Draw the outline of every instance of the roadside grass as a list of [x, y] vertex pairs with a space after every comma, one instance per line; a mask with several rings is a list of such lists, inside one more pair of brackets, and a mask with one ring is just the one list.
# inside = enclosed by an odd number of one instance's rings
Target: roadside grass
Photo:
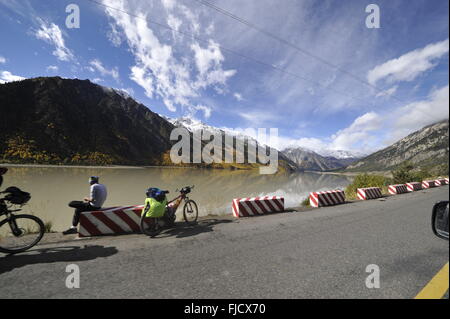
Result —
[[50, 221], [46, 222], [44, 224], [45, 233], [53, 233], [56, 231], [53, 231], [53, 223]]
[[[31, 226], [27, 226], [22, 230], [24, 231], [24, 235], [35, 234], [39, 233], [38, 229], [36, 229], [36, 227]], [[44, 233], [55, 233], [52, 228], [53, 228], [53, 223], [50, 221], [44, 223]]]
[[310, 204], [309, 197], [306, 198], [302, 201], [300, 205], [303, 207], [310, 207]]
[[360, 174], [356, 176], [354, 180], [345, 190], [346, 200], [357, 200], [357, 189], [360, 188], [377, 187], [381, 188], [383, 195], [388, 194], [388, 185], [392, 183], [392, 179], [381, 175], [371, 175], [364, 173], [365, 174]]

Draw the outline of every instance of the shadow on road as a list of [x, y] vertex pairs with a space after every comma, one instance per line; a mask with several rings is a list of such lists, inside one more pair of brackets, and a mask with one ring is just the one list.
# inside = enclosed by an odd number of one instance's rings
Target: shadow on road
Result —
[[119, 251], [114, 247], [106, 247], [99, 245], [85, 245], [84, 247], [74, 246], [61, 247], [38, 249], [31, 250], [23, 254], [11, 255], [0, 257], [0, 274], [28, 265], [35, 264], [62, 262], [70, 262], [92, 260], [97, 258], [108, 257], [117, 253]]
[[233, 222], [230, 220], [209, 219], [207, 220], [201, 221], [191, 226], [189, 226], [184, 223], [177, 223], [175, 228], [172, 228], [164, 231], [160, 234], [155, 237], [161, 238], [174, 236], [177, 238], [181, 238], [198, 235], [198, 234], [208, 232], [212, 232], [215, 225], [223, 223], [228, 223]]

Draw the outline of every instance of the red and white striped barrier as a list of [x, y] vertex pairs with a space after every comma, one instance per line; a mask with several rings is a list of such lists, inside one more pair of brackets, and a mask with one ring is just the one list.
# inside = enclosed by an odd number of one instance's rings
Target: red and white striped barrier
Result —
[[418, 182], [409, 182], [411, 183], [406, 183], [407, 189], [410, 192], [421, 190], [423, 189], [422, 187], [422, 183]]
[[99, 211], [85, 212], [81, 213], [79, 225], [79, 237], [85, 237], [105, 235], [124, 233], [140, 232], [140, 219], [143, 205], [135, 206], [115, 207], [103, 209]]
[[427, 181], [423, 181], [422, 184], [423, 189], [427, 189], [430, 188], [438, 186], [436, 185], [436, 181], [434, 180], [429, 180]]
[[449, 185], [449, 178], [444, 178], [444, 180], [445, 180], [447, 185]]
[[284, 211], [284, 197], [276, 196], [264, 196], [266, 197], [242, 198], [233, 199], [232, 204], [232, 208], [233, 216], [237, 218], [242, 217], [246, 217], [267, 214], [265, 213], [280, 212]]
[[381, 188], [377, 187], [372, 187], [368, 188], [358, 188], [357, 191], [357, 195], [358, 199], [363, 200], [373, 199], [380, 198], [382, 197], [382, 193]]
[[443, 178], [440, 178], [436, 180], [437, 187], [438, 186], [447, 185], [448, 183], [447, 179]]
[[407, 187], [405, 184], [398, 184], [394, 185], [389, 185], [388, 190], [389, 193], [394, 195], [397, 194], [407, 193], [408, 192]]
[[345, 195], [344, 191], [340, 190], [336, 190], [332, 191], [314, 192], [310, 193], [310, 194], [309, 200], [312, 207], [328, 206], [334, 205], [341, 204], [345, 203]]

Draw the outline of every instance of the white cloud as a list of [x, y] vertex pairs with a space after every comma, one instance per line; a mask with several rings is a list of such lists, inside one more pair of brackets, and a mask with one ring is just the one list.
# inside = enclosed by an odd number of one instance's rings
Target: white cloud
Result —
[[41, 25], [39, 29], [35, 33], [36, 38], [43, 40], [46, 42], [55, 46], [55, 49], [52, 54], [62, 61], [69, 61], [74, 59], [72, 52], [65, 45], [64, 39], [62, 33], [60, 29], [57, 25], [53, 23], [49, 24], [42, 20], [39, 20]]
[[210, 40], [207, 48], [203, 48], [197, 43], [193, 43], [190, 48], [194, 51], [194, 55], [197, 69], [199, 73], [197, 80], [195, 84], [196, 87], [204, 88], [210, 85], [220, 84], [224, 85], [229, 77], [233, 76], [237, 72], [234, 70], [228, 70], [224, 71], [221, 66], [222, 61], [223, 62], [224, 58], [219, 47], [217, 43], [212, 40]]
[[[324, 149], [328, 149], [329, 145], [325, 142], [322, 140], [318, 138], [306, 138], [294, 139], [287, 137], [279, 136], [278, 140], [278, 144], [279, 150], [283, 150], [290, 147], [294, 148], [299, 147], [317, 152]], [[276, 146], [271, 145], [274, 147]]]
[[202, 111], [204, 115], [204, 118], [207, 119], [211, 116], [212, 110], [211, 108], [203, 105], [196, 105], [191, 108], [191, 117], [194, 117], [194, 114], [198, 111]]
[[56, 72], [58, 71], [58, 67], [53, 65], [51, 65], [46, 68], [47, 72], [49, 71]]
[[[211, 115], [211, 109], [207, 109], [196, 101], [200, 98], [204, 90], [212, 88], [219, 92], [226, 92], [225, 88], [227, 80], [235, 74], [236, 70], [223, 70], [222, 65], [224, 58], [217, 44], [211, 40], [206, 48], [201, 47], [194, 39], [178, 36], [168, 40], [167, 33], [158, 34], [158, 30], [153, 30], [145, 19], [137, 18], [106, 7], [106, 12], [126, 41], [135, 59], [135, 65], [131, 66], [130, 79], [134, 81], [144, 89], [146, 95], [150, 98], [160, 98], [169, 111], [175, 112], [179, 107], [189, 113], [201, 110], [207, 118]], [[176, 30], [182, 25], [187, 27], [198, 31], [201, 25], [196, 14], [191, 11], [188, 7], [181, 5], [174, 1], [163, 1], [164, 9], [159, 8], [161, 14], [167, 14], [167, 20], [170, 27]], [[139, 16], [144, 17], [148, 9], [139, 1], [103, 0], [104, 4], [129, 12], [139, 12]]]
[[134, 95], [134, 90], [131, 88], [120, 88], [119, 91], [125, 92], [127, 94], [131, 97]]
[[271, 112], [264, 111], [262, 110], [250, 110], [252, 111], [238, 112], [237, 115], [239, 116], [245, 120], [246, 120], [248, 126], [254, 128], [258, 128], [263, 126], [263, 124], [268, 123], [274, 123], [274, 121], [276, 121], [280, 119], [280, 115], [276, 115]]
[[369, 112], [355, 119], [353, 123], [348, 127], [338, 132], [331, 136], [332, 141], [330, 145], [330, 149], [335, 150], [348, 150], [357, 149], [364, 152], [369, 149], [373, 148], [374, 138], [371, 133], [380, 129], [382, 125], [382, 118], [376, 112]]
[[110, 26], [111, 30], [107, 32], [107, 37], [110, 42], [116, 47], [119, 47], [122, 43], [122, 38], [120, 32], [117, 31], [116, 26], [115, 24], [110, 23]]
[[382, 122], [383, 118], [375, 112], [369, 112], [356, 118], [350, 126], [338, 131], [330, 136], [322, 139], [316, 138], [306, 138], [294, 139], [287, 137], [279, 137], [279, 145], [280, 149], [284, 149], [288, 147], [302, 147], [316, 152], [320, 154], [330, 151], [350, 151], [356, 153], [369, 153], [375, 150], [378, 139], [375, 134], [382, 128]]
[[242, 95], [241, 94], [236, 92], [236, 93], [233, 94], [234, 98], [238, 101], [242, 101], [243, 99]]
[[181, 27], [182, 21], [173, 15], [171, 14], [169, 14], [167, 19], [169, 27], [170, 27], [176, 31], [180, 31], [179, 30], [180, 25]]
[[388, 143], [392, 143], [425, 126], [449, 118], [449, 85], [432, 91], [427, 99], [420, 101], [414, 102], [399, 108], [389, 116], [395, 119]]
[[399, 86], [395, 86], [391, 88], [383, 91], [378, 92], [376, 95], [376, 97], [389, 97], [393, 95], [397, 91], [398, 87]]
[[382, 64], [377, 66], [368, 72], [367, 78], [369, 82], [374, 85], [379, 81], [383, 79], [390, 83], [402, 81], [411, 81], [424, 72], [435, 67], [437, 63], [432, 63], [437, 59], [441, 57], [449, 51], [449, 39], [428, 45], [426, 47], [409, 52], [395, 59], [390, 60]]
[[4, 83], [18, 81], [26, 79], [23, 77], [11, 74], [9, 71], [1, 71], [0, 74], [0, 83]]
[[161, 0], [161, 1], [163, 5], [166, 9], [171, 10], [174, 8], [175, 4], [175, 0]]
[[118, 68], [116, 67], [112, 68], [114, 69], [109, 70], [105, 68], [100, 60], [96, 59], [89, 61], [89, 63], [90, 65], [99, 72], [103, 76], [110, 76], [117, 80], [119, 79], [119, 75]]
[[2, 56], [0, 56], [0, 62], [1, 64], [6, 63], [6, 59]]

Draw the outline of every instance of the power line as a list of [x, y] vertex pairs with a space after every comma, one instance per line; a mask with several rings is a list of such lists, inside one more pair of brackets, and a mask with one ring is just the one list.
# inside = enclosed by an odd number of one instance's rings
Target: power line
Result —
[[[344, 69], [304, 49], [274, 34], [270, 32], [265, 30], [249, 21], [239, 17], [230, 12], [211, 3], [203, 0], [193, 0], [195, 1], [233, 19], [255, 30], [288, 46], [302, 53], [319, 61], [328, 66], [337, 70], [370, 87], [374, 88], [378, 93], [383, 91], [374, 85]], [[403, 103], [400, 99], [393, 95], [390, 95], [395, 99]]]
[[[217, 44], [217, 46], [222, 50], [264, 66], [270, 68], [277, 70], [277, 71], [313, 84], [327, 89], [334, 92], [356, 100], [363, 101], [362, 98], [352, 96], [338, 90], [336, 90], [330, 87], [326, 88], [323, 84], [289, 71], [284, 68], [280, 68], [275, 65], [267, 63], [255, 58], [245, 55]], [[209, 41], [200, 38], [196, 36], [186, 32], [174, 29], [169, 26], [126, 11], [119, 8], [116, 8], [94, 0], [85, 0], [97, 5], [105, 7], [113, 10], [118, 11], [133, 17], [144, 20], [147, 22], [189, 37], [203, 43], [209, 43]]]

